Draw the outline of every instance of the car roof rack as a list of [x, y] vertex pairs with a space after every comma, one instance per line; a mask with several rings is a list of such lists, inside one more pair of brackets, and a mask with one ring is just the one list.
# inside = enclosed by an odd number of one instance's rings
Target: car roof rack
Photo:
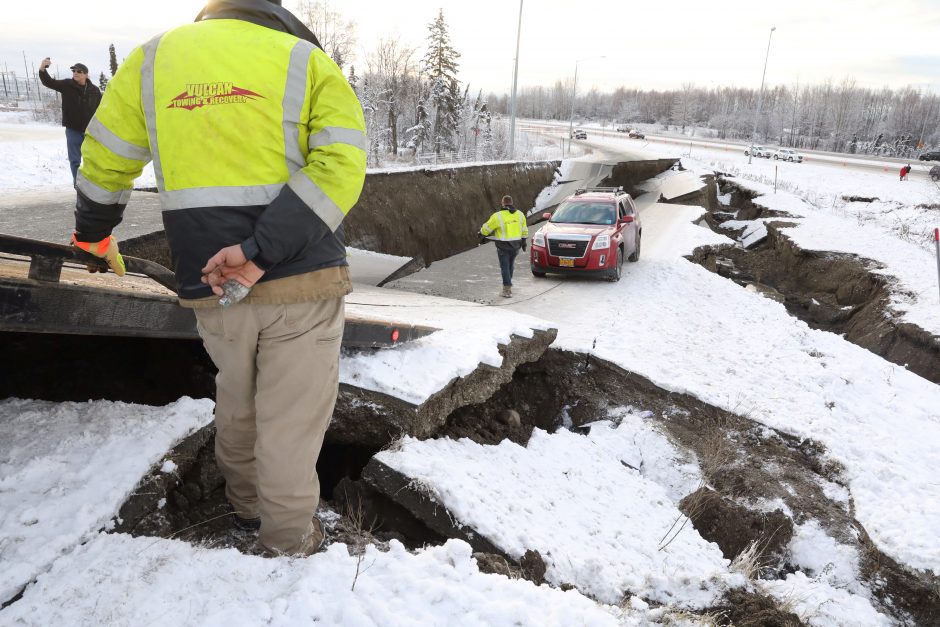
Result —
[[584, 193], [598, 192], [605, 193], [620, 193], [624, 191], [622, 185], [617, 187], [594, 187], [578, 188], [575, 193], [575, 195], [580, 195]]

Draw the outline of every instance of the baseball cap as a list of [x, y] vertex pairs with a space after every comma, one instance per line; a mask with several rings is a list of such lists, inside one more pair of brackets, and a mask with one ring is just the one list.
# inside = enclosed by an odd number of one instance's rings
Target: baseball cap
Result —
[[81, 63], [77, 63], [70, 67], [70, 69], [74, 71], [78, 71], [87, 74], [88, 70], [87, 66]]

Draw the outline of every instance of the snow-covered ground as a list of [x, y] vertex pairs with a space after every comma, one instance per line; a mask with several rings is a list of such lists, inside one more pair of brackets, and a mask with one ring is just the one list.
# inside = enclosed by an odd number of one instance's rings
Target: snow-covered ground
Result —
[[[697, 467], [654, 430], [643, 408], [617, 410], [587, 435], [536, 432], [529, 446], [482, 446], [469, 441], [404, 441], [397, 450], [380, 454], [385, 461], [420, 478], [450, 511], [515, 556], [534, 547], [547, 559], [549, 582], [575, 584], [569, 592], [479, 572], [466, 544], [455, 540], [411, 554], [394, 542], [387, 554], [369, 548], [356, 579], [357, 560], [341, 544], [305, 560], [265, 559], [173, 541], [98, 533], [148, 466], [158, 463], [172, 442], [208, 420], [211, 404], [186, 399], [163, 409], [112, 404], [52, 404], [10, 399], [2, 403], [0, 451], [0, 557], [4, 597], [38, 574], [21, 599], [0, 613], [2, 624], [104, 623], [239, 624], [340, 624], [347, 625], [674, 624], [670, 606], [705, 607], [726, 587], [745, 584], [715, 548], [688, 526], [662, 551], [659, 544], [678, 515], [675, 502], [697, 482]], [[343, 380], [417, 403], [478, 363], [499, 364], [496, 344], [535, 328], [558, 327], [557, 347], [598, 356], [639, 374], [665, 389], [685, 393], [780, 430], [824, 443], [830, 457], [844, 466], [848, 494], [832, 493], [854, 503], [857, 518], [882, 550], [908, 566], [940, 574], [940, 487], [933, 471], [940, 461], [940, 388], [832, 334], [812, 330], [775, 304], [683, 259], [697, 246], [731, 241], [694, 224], [702, 209], [647, 202], [643, 206], [643, 259], [626, 267], [620, 283], [546, 279], [543, 292], [502, 309], [358, 286], [348, 310], [443, 329], [403, 349], [343, 359]], [[808, 521], [802, 522], [788, 550], [804, 570], [783, 580], [751, 582], [786, 602], [813, 625], [883, 624], [866, 587], [857, 580], [857, 556]], [[850, 251], [839, 225], [874, 229], [870, 246], [881, 236], [900, 240], [881, 210], [864, 222], [806, 202], [812, 195], [831, 196], [836, 184], [803, 165], [780, 164], [794, 187], [757, 201], [783, 204], [804, 217], [792, 233], [808, 246]], [[911, 303], [895, 303], [903, 314], [933, 325], [936, 307], [914, 268], [931, 260], [923, 246], [885, 248], [884, 272], [911, 282]], [[1, 168], [0, 191], [19, 189], [51, 164], [53, 139], [25, 142], [36, 158]], [[933, 194], [928, 187], [868, 180], [878, 174], [867, 173], [849, 184], [908, 210]], [[693, 166], [727, 171], [741, 165], [706, 156]], [[772, 162], [739, 173], [762, 185]], [[669, 604], [654, 611], [640, 598]], [[853, 188], [841, 194], [869, 195]]]
[[679, 499], [695, 490], [699, 479], [696, 465], [681, 462], [684, 456], [640, 416], [622, 409], [613, 414], [619, 424], [597, 423], [586, 437], [563, 430], [551, 435], [536, 429], [525, 448], [507, 440], [496, 446], [484, 446], [465, 439], [458, 441], [447, 439], [418, 441], [408, 437], [393, 450], [380, 452], [376, 458], [427, 487], [435, 499], [446, 505], [451, 513], [517, 560], [529, 549], [538, 550], [547, 563], [547, 580], [555, 585], [570, 584], [604, 602], [616, 604], [627, 591], [652, 601], [701, 609], [714, 604], [729, 585], [745, 585], [744, 577], [731, 574], [718, 546], [704, 541], [697, 533], [681, 533], [667, 544], [668, 530], [681, 515], [677, 507]]
[[14, 399], [0, 400], [0, 561], [0, 602], [9, 599], [27, 582], [49, 567], [55, 559], [68, 552], [104, 527], [131, 493], [138, 481], [180, 439], [212, 421], [212, 401], [183, 399], [164, 407], [151, 407], [101, 401], [85, 403], [55, 403]]

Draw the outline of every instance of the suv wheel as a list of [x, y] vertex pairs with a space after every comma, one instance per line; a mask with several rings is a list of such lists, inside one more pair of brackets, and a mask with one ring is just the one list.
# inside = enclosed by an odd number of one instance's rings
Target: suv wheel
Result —
[[544, 272], [537, 271], [534, 266], [531, 266], [531, 271], [533, 276], [537, 278], [544, 278], [547, 274]]
[[617, 261], [615, 267], [611, 271], [611, 272], [608, 276], [608, 280], [612, 282], [616, 282], [620, 280], [622, 275], [623, 255], [622, 249], [618, 247], [617, 254]]
[[634, 252], [629, 258], [629, 262], [636, 262], [640, 259], [641, 243], [641, 234], [637, 234], [636, 243]]
[[773, 158], [774, 160], [778, 160], [778, 156], [775, 154], [774, 153]]

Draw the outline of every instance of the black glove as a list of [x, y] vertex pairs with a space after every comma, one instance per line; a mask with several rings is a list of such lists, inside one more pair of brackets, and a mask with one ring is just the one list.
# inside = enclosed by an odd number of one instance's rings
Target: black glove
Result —
[[527, 243], [525, 239], [522, 239], [521, 242], [521, 247], [524, 252], [527, 251]]
[[486, 235], [485, 237], [482, 233], [480, 234], [479, 235], [479, 244], [484, 244], [488, 241]]

